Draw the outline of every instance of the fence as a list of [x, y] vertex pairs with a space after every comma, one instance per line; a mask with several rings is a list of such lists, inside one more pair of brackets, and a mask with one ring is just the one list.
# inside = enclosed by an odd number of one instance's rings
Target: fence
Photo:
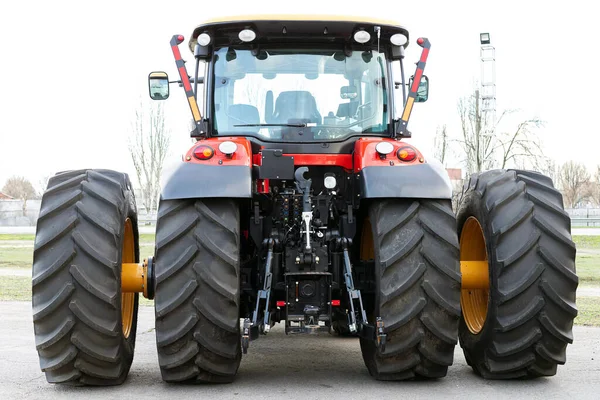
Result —
[[581, 227], [585, 226], [592, 227], [600, 227], [600, 208], [581, 208], [579, 209], [566, 209], [567, 213], [570, 215], [573, 228], [574, 227]]
[[[0, 226], [35, 226], [39, 213], [41, 200], [31, 200], [27, 201], [27, 209], [25, 215], [23, 215], [22, 200], [0, 200]], [[600, 227], [600, 208], [581, 208], [579, 209], [566, 209], [566, 211], [571, 217], [573, 227]], [[146, 226], [155, 225], [156, 219], [156, 212], [148, 212], [140, 205], [138, 205], [138, 221], [140, 226]]]
[[36, 223], [39, 215], [41, 200], [31, 200], [27, 201], [25, 215], [23, 213], [23, 202], [19, 200], [10, 199], [12, 200], [0, 200], [0, 226], [34, 226]]

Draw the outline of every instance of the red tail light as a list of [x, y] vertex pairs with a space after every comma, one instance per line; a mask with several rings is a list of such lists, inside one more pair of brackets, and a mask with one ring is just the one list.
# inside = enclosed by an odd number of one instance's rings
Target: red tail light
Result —
[[203, 160], [207, 160], [213, 157], [214, 153], [214, 150], [210, 147], [206, 145], [200, 145], [194, 149], [194, 156], [198, 159]]
[[414, 148], [413, 148], [409, 146], [405, 146], [405, 147], [400, 148], [397, 153], [398, 158], [402, 161], [407, 162], [414, 161], [417, 155], [417, 154]]
[[332, 300], [331, 303], [332, 306], [340, 306], [341, 302], [340, 300]]
[[284, 301], [277, 301], [276, 304], [277, 307], [284, 307], [286, 306], [286, 302]]

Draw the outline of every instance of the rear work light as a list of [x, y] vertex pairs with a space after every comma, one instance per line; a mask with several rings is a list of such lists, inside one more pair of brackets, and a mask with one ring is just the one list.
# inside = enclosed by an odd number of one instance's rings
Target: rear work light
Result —
[[390, 142], [382, 141], [383, 142], [379, 142], [376, 146], [376, 151], [379, 155], [380, 159], [386, 159], [387, 155], [393, 152], [394, 148], [394, 147]]
[[397, 153], [398, 158], [402, 161], [407, 162], [414, 161], [417, 155], [415, 149], [409, 146], [405, 146], [405, 147], [400, 148]]
[[193, 152], [195, 157], [198, 159], [203, 160], [207, 160], [213, 157], [214, 153], [214, 150], [210, 147], [206, 145], [201, 145], [197, 147], [196, 147]]

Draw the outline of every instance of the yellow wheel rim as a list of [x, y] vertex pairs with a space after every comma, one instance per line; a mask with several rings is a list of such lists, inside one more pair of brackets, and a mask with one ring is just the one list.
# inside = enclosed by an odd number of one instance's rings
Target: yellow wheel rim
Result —
[[479, 286], [487, 289], [476, 289], [470, 288], [461, 290], [461, 304], [463, 317], [466, 324], [471, 333], [478, 334], [483, 328], [487, 317], [489, 296], [489, 266], [485, 240], [481, 226], [478, 220], [474, 217], [469, 217], [465, 223], [462, 230], [460, 240], [460, 250], [461, 270], [463, 269], [463, 265], [462, 261], [487, 261], [484, 263], [472, 264], [485, 271], [479, 270], [477, 275], [481, 276], [485, 281]]
[[[136, 293], [132, 292], [127, 293], [122, 293], [121, 309], [122, 313], [122, 328], [125, 338], [129, 337], [133, 323], [135, 297]], [[125, 222], [122, 255], [122, 263], [135, 263], [135, 239], [131, 220], [128, 217]]]
[[360, 259], [363, 261], [367, 261], [375, 259], [373, 238], [372, 229], [369, 218], [366, 218], [364, 221], [361, 238], [360, 249]]

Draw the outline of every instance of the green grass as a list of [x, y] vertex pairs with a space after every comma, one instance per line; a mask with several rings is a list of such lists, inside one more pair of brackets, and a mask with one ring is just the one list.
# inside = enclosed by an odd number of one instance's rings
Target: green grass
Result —
[[33, 247], [0, 247], [0, 268], [4, 267], [17, 268], [31, 268], [33, 257]]
[[30, 241], [34, 241], [34, 235], [32, 234], [0, 234], [0, 241], [9, 240]]
[[[0, 234], [0, 242], [9, 240], [14, 241], [29, 241], [33, 242], [36, 236], [32, 234]], [[155, 239], [155, 234], [140, 234], [139, 238], [141, 242], [146, 243], [144, 242], [149, 242], [154, 243]]]
[[[31, 268], [33, 261], [33, 247], [0, 247], [0, 268], [4, 267], [13, 268]], [[154, 246], [140, 246], [140, 258], [143, 259], [153, 255], [154, 251]]]
[[600, 236], [591, 236], [577, 235], [573, 236], [573, 240], [578, 248], [585, 249], [600, 249]]
[[577, 274], [581, 283], [595, 283], [596, 285], [600, 284], [600, 254], [578, 254], [576, 260], [576, 268]]
[[31, 301], [31, 277], [13, 276], [0, 276], [0, 301], [5, 301], [9, 300], [14, 301]]
[[577, 299], [578, 315], [575, 320], [575, 324], [579, 325], [590, 326], [600, 326], [600, 297], [579, 297]]

